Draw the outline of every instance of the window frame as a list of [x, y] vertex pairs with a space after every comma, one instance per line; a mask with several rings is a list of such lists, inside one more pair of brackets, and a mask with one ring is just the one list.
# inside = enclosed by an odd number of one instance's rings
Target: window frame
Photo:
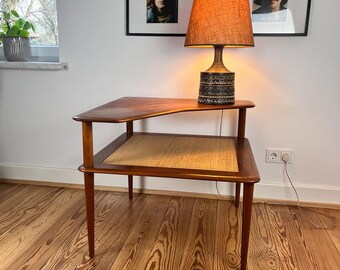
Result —
[[[41, 45], [31, 44], [31, 58], [29, 62], [49, 62], [53, 63], [58, 62], [60, 61], [59, 50], [59, 44], [55, 45]], [[3, 44], [0, 44], [0, 61], [7, 61], [4, 55]], [[58, 10], [57, 0], [54, 0], [56, 4], [56, 11], [57, 21], [58, 19], [58, 13], [57, 8]], [[58, 38], [59, 36], [59, 31], [58, 33]]]

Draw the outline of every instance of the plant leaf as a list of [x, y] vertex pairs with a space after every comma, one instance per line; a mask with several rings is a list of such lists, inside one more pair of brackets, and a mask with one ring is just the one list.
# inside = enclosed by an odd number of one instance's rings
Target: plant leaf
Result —
[[16, 10], [11, 10], [11, 12], [15, 17], [19, 18], [20, 17]]
[[31, 24], [27, 21], [26, 21], [23, 26], [22, 29], [25, 30], [29, 30], [31, 28]]
[[33, 24], [31, 22], [30, 24], [31, 28], [35, 34], [35, 28]]
[[26, 30], [20, 30], [19, 35], [21, 37], [29, 37], [29, 32]]
[[10, 29], [9, 30], [6, 34], [7, 36], [14, 37], [19, 35], [20, 29], [19, 27], [15, 25], [16, 26], [14, 26]]
[[4, 23], [2, 26], [3, 32], [5, 32], [5, 34], [8, 30], [7, 24]]
[[18, 25], [20, 29], [22, 29], [25, 23], [25, 20], [21, 18], [19, 18], [17, 22], [18, 22]]
[[4, 16], [5, 19], [8, 20], [10, 19], [10, 13], [6, 12], [3, 12]]

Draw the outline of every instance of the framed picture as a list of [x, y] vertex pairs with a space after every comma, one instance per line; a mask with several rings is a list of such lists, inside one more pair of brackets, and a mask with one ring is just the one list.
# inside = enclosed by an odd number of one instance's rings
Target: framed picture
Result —
[[126, 16], [127, 20], [126, 27], [126, 34], [129, 36], [185, 36], [189, 19], [193, 0], [126, 0], [126, 9], [127, 13]]
[[253, 31], [255, 36], [307, 36], [310, 10], [311, 0], [252, 0], [251, 6]]
[[[126, 35], [131, 36], [185, 36], [189, 20], [193, 0], [126, 0]], [[310, 12], [311, 0], [249, 0], [251, 11], [254, 36], [306, 36], [308, 31], [309, 16]]]

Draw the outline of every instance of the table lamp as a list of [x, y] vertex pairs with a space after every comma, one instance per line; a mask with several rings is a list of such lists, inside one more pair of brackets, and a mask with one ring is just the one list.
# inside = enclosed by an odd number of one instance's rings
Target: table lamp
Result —
[[224, 66], [222, 56], [224, 47], [229, 47], [233, 48], [242, 47], [254, 47], [254, 41], [250, 13], [249, 0], [194, 0], [185, 41], [185, 47], [214, 47], [215, 57], [212, 65], [206, 72], [201, 72], [198, 102], [205, 104], [233, 104], [235, 101], [234, 91], [235, 93], [234, 81], [235, 73], [231, 72]]

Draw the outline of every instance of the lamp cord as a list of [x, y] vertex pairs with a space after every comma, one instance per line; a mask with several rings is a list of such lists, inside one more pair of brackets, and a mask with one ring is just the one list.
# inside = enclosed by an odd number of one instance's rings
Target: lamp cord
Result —
[[[300, 203], [300, 199], [296, 188], [294, 185], [288, 172], [288, 166], [287, 161], [284, 161], [284, 171], [287, 178], [288, 179], [291, 186], [294, 191], [297, 201], [297, 206], [302, 215], [305, 217], [308, 222], [316, 228], [321, 229], [333, 230], [337, 227], [336, 220], [337, 219], [333, 216], [328, 215], [314, 209], [304, 209], [313, 212], [316, 214], [323, 216], [329, 219], [330, 219], [332, 224], [329, 226], [320, 226], [308, 218], [303, 211]], [[224, 110], [221, 110], [220, 120], [219, 129], [219, 137], [223, 136], [222, 135], [223, 119]], [[221, 198], [223, 198], [221, 194], [220, 193], [218, 186], [218, 181], [215, 181], [215, 184], [218, 195]], [[267, 202], [264, 204], [276, 204], [278, 203], [273, 203]]]
[[[222, 108], [220, 117], [219, 130], [219, 137], [223, 136], [222, 135], [223, 118], [224, 111]], [[221, 198], [223, 198], [221, 194], [220, 193], [218, 186], [218, 181], [215, 181], [215, 184], [216, 188], [219, 198], [223, 199]]]
[[223, 118], [224, 110], [221, 110], [220, 122], [219, 129], [219, 137], [221, 137], [222, 133]]
[[295, 186], [294, 185], [288, 172], [288, 165], [286, 161], [284, 161], [284, 171], [286, 176], [290, 183], [290, 184], [294, 191], [297, 201], [297, 206], [302, 215], [304, 216], [307, 221], [308, 222], [316, 228], [319, 229], [333, 230], [334, 229], [337, 227], [336, 220], [336, 219], [334, 216], [328, 215], [314, 209], [310, 209], [304, 208], [305, 210], [310, 211], [314, 213], [325, 217], [329, 219], [329, 221], [330, 219], [332, 224], [329, 226], [324, 226], [326, 225], [321, 226], [317, 224], [313, 221], [307, 217], [302, 208], [303, 208], [300, 203], [300, 199], [297, 191]]

